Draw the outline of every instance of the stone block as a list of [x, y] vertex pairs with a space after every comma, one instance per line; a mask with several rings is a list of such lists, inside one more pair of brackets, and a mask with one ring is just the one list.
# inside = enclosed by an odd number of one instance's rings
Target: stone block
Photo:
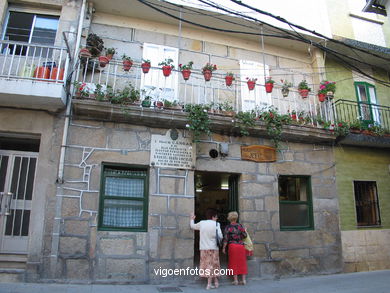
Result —
[[237, 144], [229, 144], [229, 157], [234, 158], [241, 158], [241, 145]]
[[258, 211], [263, 211], [264, 209], [264, 199], [256, 199], [254, 200], [255, 204], [255, 210]]
[[218, 150], [218, 143], [212, 142], [201, 142], [197, 144], [196, 151], [197, 155], [202, 155], [209, 156], [209, 154], [210, 150], [214, 149]]
[[66, 153], [65, 156], [65, 162], [68, 164], [80, 164], [80, 163], [82, 159], [83, 150], [80, 148], [68, 148]]
[[[215, 44], [216, 43], [205, 42], [205, 51], [210, 54], [213, 55], [225, 57], [227, 56], [227, 52], [228, 52], [227, 46], [223, 45]], [[220, 64], [219, 62], [218, 65]], [[219, 69], [219, 66], [218, 67]]]
[[246, 182], [240, 182], [240, 191], [241, 195], [247, 197], [251, 196], [256, 197], [262, 197], [266, 195], [273, 195], [274, 193], [274, 189], [273, 185], [269, 184], [265, 184]]
[[253, 234], [255, 235], [251, 235], [252, 241], [256, 242], [257, 243], [269, 243], [273, 242], [274, 238], [274, 232], [272, 231], [257, 231]]
[[169, 198], [168, 197], [156, 196], [150, 196], [149, 199], [149, 213], [152, 214], [166, 214], [167, 212], [167, 207]]
[[77, 255], [81, 254], [82, 255], [86, 255], [87, 249], [87, 240], [83, 238], [73, 237], [60, 237], [59, 250], [60, 254], [71, 255]]
[[164, 227], [173, 228], [177, 228], [177, 224], [176, 217], [174, 216], [162, 215], [162, 226]]
[[266, 244], [256, 244], [256, 243], [252, 246], [254, 246], [253, 256], [256, 257], [262, 258], [264, 259], [268, 258], [267, 249], [265, 245]]
[[245, 172], [254, 173], [257, 171], [257, 163], [253, 162], [237, 160], [232, 160], [228, 159], [222, 160], [208, 160], [200, 158], [198, 158], [196, 164], [196, 169], [206, 171], [216, 171], [218, 172], [222, 170], [229, 170], [229, 172], [236, 173], [241, 173]]
[[132, 281], [140, 281], [144, 279], [146, 274], [146, 269], [145, 260], [141, 259], [106, 259], [106, 269], [108, 278], [117, 279], [122, 279]]
[[171, 259], [173, 258], [174, 250], [171, 248], [175, 247], [176, 237], [172, 236], [162, 236], [160, 237], [159, 238], [158, 248], [159, 254], [159, 258], [162, 259]]
[[99, 194], [96, 192], [84, 192], [82, 193], [81, 202], [81, 208], [84, 210], [92, 211], [96, 211], [98, 210], [99, 202]]
[[190, 230], [189, 217], [187, 216], [179, 216], [177, 218], [178, 220], [178, 224], [179, 228], [178, 232], [179, 232], [178, 236], [181, 238], [193, 239], [194, 235], [194, 232], [191, 228]]
[[268, 211], [279, 211], [279, 200], [278, 196], [266, 196], [264, 199], [265, 206], [265, 210]]
[[108, 161], [114, 163], [130, 164], [145, 165], [145, 166], [149, 165], [150, 159], [150, 151], [131, 151], [127, 152], [111, 151], [96, 151], [88, 158], [88, 163], [95, 164], [100, 164], [105, 161]]
[[113, 130], [107, 139], [107, 148], [118, 149], [138, 150], [140, 149], [137, 134], [134, 132], [128, 132], [116, 130]]
[[80, 199], [78, 198], [69, 198], [63, 197], [62, 200], [62, 217], [78, 217], [80, 212]]
[[[228, 143], [230, 142], [230, 136], [218, 134], [216, 133], [212, 133], [211, 138], [213, 142], [217, 142], [217, 143], [221, 142]], [[229, 152], [230, 154], [230, 149], [231, 145], [229, 145]]]
[[174, 260], [183, 259], [193, 258], [194, 254], [194, 242], [191, 238], [190, 240], [184, 239], [176, 239], [175, 243], [174, 252]]
[[257, 178], [256, 174], [243, 173], [242, 175], [241, 173], [240, 179], [240, 183], [244, 183], [246, 181], [256, 181], [257, 179]]
[[240, 208], [241, 212], [246, 211], [253, 211], [255, 210], [255, 206], [253, 200], [251, 199], [241, 199], [240, 202]]
[[68, 144], [73, 145], [79, 145], [89, 147], [105, 147], [106, 145], [106, 129], [102, 128], [94, 128], [94, 129], [78, 127], [71, 127], [73, 128], [69, 131], [69, 135]]
[[101, 239], [99, 245], [100, 243], [100, 250], [102, 254], [107, 255], [131, 255], [135, 254], [135, 242], [133, 238], [124, 239], [120, 238], [118, 239]]
[[330, 164], [334, 161], [333, 154], [331, 151], [325, 150], [319, 150], [315, 151], [305, 152], [305, 158], [308, 162], [317, 163], [325, 163]]
[[182, 178], [178, 179], [167, 177], [161, 177], [160, 180], [160, 193], [163, 194], [176, 194], [180, 195], [184, 194], [184, 191], [185, 179]]
[[79, 235], [83, 235], [86, 236], [89, 232], [89, 223], [88, 221], [72, 220], [65, 220], [65, 222], [64, 226], [65, 230], [64, 232], [67, 234]]
[[82, 168], [71, 166], [66, 166], [64, 169], [64, 177], [66, 181], [72, 181], [79, 180], [77, 181], [83, 180], [83, 175], [84, 169]]
[[194, 209], [194, 198], [187, 198], [181, 197], [183, 198], [177, 197], [179, 198], [172, 198], [170, 199], [170, 203], [169, 212], [174, 213], [178, 215], [189, 216], [192, 211], [193, 213]]
[[67, 279], [76, 280], [89, 280], [90, 278], [90, 268], [88, 260], [84, 259], [70, 259], [66, 260], [66, 271]]
[[272, 259], [273, 258], [283, 258], [281, 259], [290, 258], [307, 258], [310, 256], [309, 253], [309, 249], [291, 249], [293, 250], [274, 251], [271, 252]]

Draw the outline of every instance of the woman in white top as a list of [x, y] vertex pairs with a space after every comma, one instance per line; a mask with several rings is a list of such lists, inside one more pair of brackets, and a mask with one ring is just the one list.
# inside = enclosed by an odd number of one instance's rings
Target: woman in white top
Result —
[[[215, 221], [217, 221], [217, 211], [213, 209], [208, 209], [206, 212], [206, 216], [207, 220], [203, 220], [195, 224], [194, 221], [196, 216], [192, 212], [191, 217], [190, 225], [192, 229], [200, 231], [200, 241], [199, 245], [200, 249], [200, 260], [199, 275], [202, 277], [206, 277], [208, 281], [206, 289], [208, 290], [212, 288], [218, 288], [219, 284], [218, 279], [220, 267], [219, 256], [219, 249], [217, 245], [216, 234], [218, 232], [218, 238], [222, 239], [223, 236], [220, 227], [219, 223]], [[212, 281], [214, 278], [214, 285], [212, 285]]]

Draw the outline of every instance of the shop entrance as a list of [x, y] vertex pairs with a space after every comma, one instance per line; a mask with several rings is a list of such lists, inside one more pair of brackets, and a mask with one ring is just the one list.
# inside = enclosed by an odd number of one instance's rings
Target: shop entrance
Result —
[[[228, 222], [226, 218], [229, 211], [238, 211], [238, 175], [236, 174], [216, 172], [209, 172], [199, 171], [195, 173], [195, 207], [194, 209], [196, 217], [195, 222], [206, 220], [205, 213], [208, 208], [215, 208], [218, 212], [218, 221], [221, 225], [222, 232]], [[199, 232], [195, 230], [194, 253], [194, 264], [199, 266], [199, 260], [200, 256], [199, 249]], [[227, 263], [226, 255], [220, 252], [220, 261], [223, 266]]]

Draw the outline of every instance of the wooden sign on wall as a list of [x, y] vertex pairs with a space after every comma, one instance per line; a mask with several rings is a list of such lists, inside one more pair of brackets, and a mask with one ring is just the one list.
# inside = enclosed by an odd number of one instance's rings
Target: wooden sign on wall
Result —
[[248, 160], [258, 162], [275, 162], [276, 160], [276, 149], [272, 147], [257, 145], [253, 145], [251, 146], [241, 146], [241, 159], [244, 160]]

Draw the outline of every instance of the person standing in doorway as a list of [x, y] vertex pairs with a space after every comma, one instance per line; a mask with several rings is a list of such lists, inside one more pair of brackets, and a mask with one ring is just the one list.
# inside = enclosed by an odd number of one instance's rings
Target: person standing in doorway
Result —
[[[221, 240], [223, 236], [218, 222], [217, 221], [218, 218], [216, 209], [206, 209], [206, 219], [208, 220], [203, 220], [195, 224], [194, 219], [195, 221], [196, 216], [192, 213], [190, 217], [190, 227], [195, 230], [200, 230], [200, 239], [199, 244], [200, 254], [200, 258], [199, 275], [208, 279], [206, 290], [219, 287], [219, 283], [218, 279], [220, 268], [219, 253], [219, 249], [217, 245], [216, 233]], [[214, 285], [211, 283], [214, 279]]]
[[234, 211], [228, 213], [227, 219], [231, 223], [225, 227], [223, 245], [222, 251], [225, 255], [226, 251], [226, 247], [228, 246], [228, 269], [233, 270], [233, 279], [234, 277], [233, 285], [238, 285], [238, 275], [242, 275], [242, 280], [241, 284], [246, 285], [247, 265], [245, 247], [242, 240], [248, 236], [245, 229], [242, 225], [237, 222], [238, 218], [238, 213]]

